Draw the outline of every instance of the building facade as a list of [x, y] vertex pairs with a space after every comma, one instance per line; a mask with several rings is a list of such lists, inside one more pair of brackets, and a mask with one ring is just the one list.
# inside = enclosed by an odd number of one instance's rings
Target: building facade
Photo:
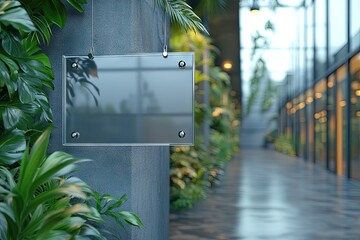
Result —
[[286, 135], [291, 138], [297, 155], [317, 164], [337, 174], [360, 180], [360, 19], [359, 15], [360, 7], [360, 0], [305, 0], [304, 6], [297, 8], [297, 33], [296, 40], [292, 49], [293, 57], [293, 66], [283, 84], [280, 98], [279, 123], [279, 134]]

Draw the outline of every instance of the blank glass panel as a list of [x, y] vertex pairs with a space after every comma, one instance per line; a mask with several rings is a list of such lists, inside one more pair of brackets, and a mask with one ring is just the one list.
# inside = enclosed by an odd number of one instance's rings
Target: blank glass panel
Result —
[[92, 60], [85, 56], [63, 56], [63, 145], [188, 145], [192, 145], [194, 141], [193, 107], [194, 77], [194, 53], [170, 53], [166, 59], [159, 52], [139, 55], [119, 55], [97, 56]]

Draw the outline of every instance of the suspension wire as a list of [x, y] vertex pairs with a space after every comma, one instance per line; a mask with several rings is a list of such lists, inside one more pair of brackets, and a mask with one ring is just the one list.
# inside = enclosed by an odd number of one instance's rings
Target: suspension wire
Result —
[[162, 56], [165, 58], [167, 58], [168, 54], [167, 47], [167, 21], [166, 21], [167, 19], [165, 9], [164, 11], [164, 36], [163, 49]]
[[94, 57], [94, 2], [95, 1], [91, 0], [91, 46], [88, 56], [91, 59], [95, 58]]

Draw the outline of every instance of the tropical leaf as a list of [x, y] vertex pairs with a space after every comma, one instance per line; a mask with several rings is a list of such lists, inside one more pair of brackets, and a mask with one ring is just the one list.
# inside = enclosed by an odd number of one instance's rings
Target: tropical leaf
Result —
[[43, 12], [45, 16], [50, 22], [55, 24], [61, 28], [62, 28], [65, 26], [66, 18], [66, 9], [62, 2], [58, 0], [48, 0], [43, 2]]
[[14, 130], [10, 132], [8, 132], [0, 138], [0, 165], [9, 165], [19, 161], [24, 151], [26, 146], [26, 142], [25, 137], [23, 132], [19, 130]]
[[87, 0], [67, 0], [67, 2], [80, 12], [83, 12], [84, 11], [82, 5], [87, 3]]
[[15, 105], [13, 106], [9, 106], [5, 108], [0, 108], [0, 112], [2, 113], [2, 118], [5, 129], [10, 129], [17, 128], [23, 130], [25, 130], [32, 125], [33, 121], [33, 120], [32, 116], [23, 111], [22, 109]]
[[124, 221], [131, 225], [140, 227], [144, 225], [143, 224], [137, 215], [133, 213], [128, 211], [121, 211], [117, 213]]
[[[33, 40], [31, 41], [41, 43], [40, 39], [41, 37], [42, 42], [43, 42], [49, 45], [52, 33], [52, 32], [50, 24], [48, 23], [45, 16], [39, 15], [32, 15], [31, 18], [38, 31], [31, 33], [29, 39]], [[34, 37], [37, 40], [35, 41], [34, 41]]]
[[8, 26], [10, 25], [14, 28], [22, 32], [29, 32], [36, 31], [36, 29], [34, 25], [29, 16], [19, 1], [1, 1], [0, 4], [0, 23], [6, 25], [4, 26]]
[[15, 181], [13, 176], [5, 167], [0, 167], [0, 193], [1, 199], [6, 199], [6, 201], [0, 203], [0, 219], [6, 222], [5, 227], [0, 228], [1, 235], [5, 232], [9, 239], [66, 239], [72, 236], [82, 236], [82, 228], [86, 229], [86, 234], [90, 236], [98, 236], [98, 239], [103, 239], [99, 233], [88, 224], [89, 220], [100, 223], [104, 222], [95, 208], [83, 203], [71, 203], [70, 200], [75, 198], [84, 200], [89, 198], [92, 192], [88, 186], [84, 182], [77, 178], [71, 178], [65, 177], [74, 170], [74, 164], [83, 160], [74, 158], [68, 154], [60, 152], [56, 152], [46, 158], [46, 154], [50, 135], [50, 129], [47, 129], [35, 143], [31, 150], [27, 149], [23, 155], [19, 173]]
[[209, 34], [205, 27], [204, 26], [201, 22], [201, 19], [195, 14], [190, 6], [183, 0], [154, 0], [157, 5], [162, 7], [163, 9], [164, 7], [165, 12], [169, 14], [171, 21], [178, 24], [183, 28], [186, 30], [201, 31], [207, 34]]
[[[100, 214], [108, 217], [114, 220], [117, 224], [119, 226], [123, 228], [125, 223], [135, 226], [140, 227], [144, 226], [139, 217], [135, 214], [131, 212], [125, 211], [121, 211], [117, 210], [128, 200], [126, 194], [122, 195], [119, 199], [114, 197], [109, 194], [105, 194], [101, 195], [97, 192], [94, 192], [93, 199], [88, 203], [94, 202], [97, 210]], [[116, 234], [110, 232], [111, 235], [120, 239]]]

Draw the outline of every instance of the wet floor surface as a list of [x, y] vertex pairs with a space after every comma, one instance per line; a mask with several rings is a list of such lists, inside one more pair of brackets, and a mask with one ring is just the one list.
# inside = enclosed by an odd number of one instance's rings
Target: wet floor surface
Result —
[[227, 166], [225, 175], [220, 185], [210, 190], [208, 194], [208, 199], [197, 203], [193, 209], [170, 215], [170, 240], [233, 240], [237, 239], [258, 240], [351, 240], [360, 239], [360, 182], [336, 176], [320, 167], [306, 162], [300, 159], [289, 157], [271, 150], [253, 149], [243, 149]]

